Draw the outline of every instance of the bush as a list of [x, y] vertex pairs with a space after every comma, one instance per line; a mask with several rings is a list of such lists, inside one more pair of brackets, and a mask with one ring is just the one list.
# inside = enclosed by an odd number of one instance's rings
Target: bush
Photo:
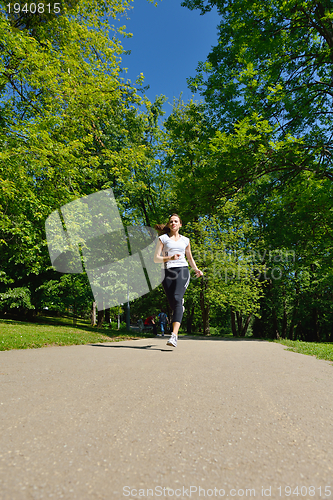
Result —
[[21, 311], [31, 310], [35, 309], [31, 302], [31, 294], [29, 289], [25, 287], [18, 287], [13, 289], [9, 289], [5, 292], [0, 294], [0, 311], [5, 312], [9, 311], [11, 312], [15, 312], [15, 309]]

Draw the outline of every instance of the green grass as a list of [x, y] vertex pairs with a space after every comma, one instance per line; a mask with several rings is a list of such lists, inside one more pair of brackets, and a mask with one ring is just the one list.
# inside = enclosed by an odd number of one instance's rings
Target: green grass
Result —
[[333, 343], [317, 343], [313, 342], [295, 341], [282, 339], [280, 340], [276, 340], [274, 341], [289, 347], [287, 350], [307, 355], [314, 356], [320, 359], [328, 360], [333, 362]]
[[[101, 343], [134, 339], [139, 338], [151, 337], [152, 334], [141, 334], [134, 332], [127, 332], [123, 330], [115, 330], [107, 328], [100, 328], [92, 327], [86, 322], [82, 320], [78, 320], [75, 327], [71, 318], [65, 317], [58, 318], [40, 317], [35, 323], [10, 320], [0, 319], [0, 351], [15, 349], [40, 348], [47, 346], [51, 346], [76, 345], [94, 343]], [[319, 359], [323, 359], [333, 362], [333, 343], [320, 343], [286, 340], [282, 339], [273, 341], [286, 345], [287, 350], [307, 355], [315, 356]], [[212, 332], [216, 337], [218, 332]], [[227, 336], [232, 338], [232, 333]]]
[[100, 328], [92, 327], [83, 321], [78, 321], [77, 326], [73, 326], [72, 320], [65, 318], [44, 318], [38, 318], [37, 322], [32, 323], [10, 320], [0, 319], [0, 351], [16, 349], [38, 348], [48, 346], [77, 345], [81, 344], [98, 343], [126, 340], [145, 337], [146, 335], [129, 332]]

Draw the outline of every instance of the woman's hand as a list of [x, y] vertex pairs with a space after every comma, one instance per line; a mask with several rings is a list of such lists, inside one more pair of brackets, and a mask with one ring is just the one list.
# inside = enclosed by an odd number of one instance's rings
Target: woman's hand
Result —
[[198, 269], [194, 269], [195, 273], [197, 277], [203, 276], [203, 272], [202, 271]]
[[177, 260], [181, 258], [182, 256], [182, 254], [178, 253], [175, 254], [171, 256], [170, 255], [170, 260]]

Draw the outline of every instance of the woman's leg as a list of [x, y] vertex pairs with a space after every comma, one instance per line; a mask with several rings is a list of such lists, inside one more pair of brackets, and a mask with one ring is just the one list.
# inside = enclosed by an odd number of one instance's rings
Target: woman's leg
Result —
[[164, 278], [162, 282], [162, 285], [166, 294], [169, 305], [172, 312], [173, 313], [175, 305], [174, 302], [174, 295], [176, 280], [178, 273], [171, 269], [166, 269], [165, 271]]
[[180, 326], [181, 323], [179, 322], [173, 322], [173, 329], [172, 334], [173, 332], [176, 336], [177, 337], [178, 337], [178, 333]]
[[175, 280], [175, 285], [173, 291], [173, 297], [174, 305], [172, 321], [173, 325], [173, 332], [177, 338], [183, 315], [184, 310], [183, 305], [183, 298], [186, 290], [189, 283], [190, 277], [189, 270], [187, 267], [178, 268], [178, 274]]

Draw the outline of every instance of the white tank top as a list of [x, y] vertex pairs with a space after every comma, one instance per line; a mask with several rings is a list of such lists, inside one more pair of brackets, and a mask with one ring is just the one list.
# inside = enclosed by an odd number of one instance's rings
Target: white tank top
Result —
[[162, 267], [167, 268], [189, 266], [185, 258], [185, 250], [188, 245], [190, 240], [186, 237], [181, 235], [180, 238], [176, 241], [170, 238], [168, 234], [164, 234], [158, 238], [163, 243], [163, 247], [162, 256], [171, 256], [177, 253], [182, 255], [178, 260], [171, 260], [164, 263]]

